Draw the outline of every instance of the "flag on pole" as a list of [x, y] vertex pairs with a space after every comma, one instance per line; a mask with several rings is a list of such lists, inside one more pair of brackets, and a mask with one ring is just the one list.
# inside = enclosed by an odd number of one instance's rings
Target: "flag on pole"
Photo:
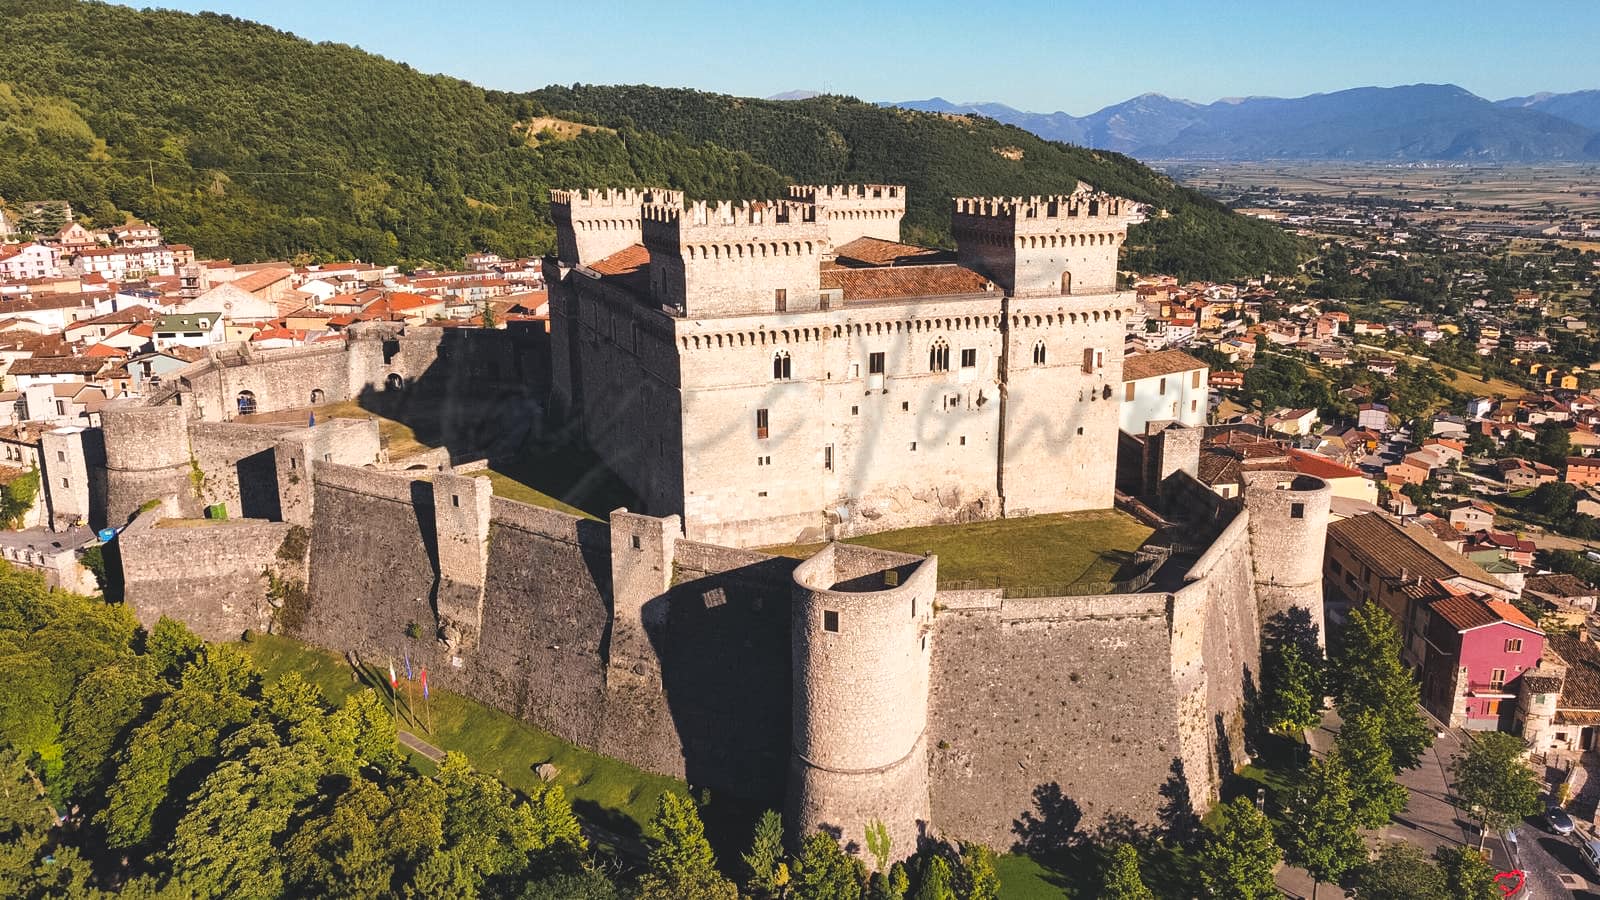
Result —
[[420, 672], [420, 680], [425, 700], [429, 697], [428, 683], [426, 669], [424, 666]]
[[397, 689], [398, 685], [398, 679], [391, 657], [389, 664], [389, 672], [391, 685], [392, 689]]
[[409, 655], [408, 652], [404, 654], [404, 661], [407, 681], [411, 681], [414, 680], [413, 671], [409, 659]]
[[315, 427], [316, 423], [314, 412], [312, 412], [309, 417], [308, 427]]

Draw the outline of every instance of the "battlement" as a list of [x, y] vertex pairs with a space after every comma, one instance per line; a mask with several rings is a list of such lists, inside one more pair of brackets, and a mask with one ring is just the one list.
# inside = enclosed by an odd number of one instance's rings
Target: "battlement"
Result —
[[904, 185], [868, 184], [841, 185], [790, 185], [789, 190], [790, 199], [813, 204], [828, 201], [872, 201], [884, 206], [904, 208], [906, 195]]
[[644, 205], [653, 203], [668, 204], [681, 206], [684, 201], [683, 192], [659, 188], [587, 188], [583, 189], [551, 189], [550, 196], [552, 205], [564, 206], [571, 210], [594, 210], [635, 212]]
[[1085, 219], [1108, 220], [1133, 218], [1136, 203], [1104, 192], [1076, 192], [1069, 194], [1020, 196], [1008, 197], [970, 197], [953, 199], [954, 216], [993, 219], [1019, 223], [1037, 219]]
[[808, 224], [817, 222], [816, 208], [809, 204], [786, 200], [745, 200], [741, 201], [696, 201], [688, 204], [650, 203], [643, 207], [642, 214], [644, 222], [675, 225], [681, 228], [710, 228]]

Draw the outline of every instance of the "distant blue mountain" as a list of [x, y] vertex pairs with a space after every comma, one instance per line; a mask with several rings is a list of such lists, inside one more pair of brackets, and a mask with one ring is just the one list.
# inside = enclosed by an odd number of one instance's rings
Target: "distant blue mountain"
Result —
[[1291, 99], [1258, 97], [1223, 100], [1206, 105], [1147, 93], [1079, 118], [1064, 112], [1033, 113], [996, 103], [953, 103], [942, 98], [885, 104], [935, 112], [979, 115], [1012, 124], [1046, 138], [1153, 159], [1276, 159], [1389, 161], [1442, 160], [1500, 162], [1600, 159], [1600, 91], [1518, 98], [1493, 103], [1456, 86], [1421, 84], [1389, 88], [1367, 87]]

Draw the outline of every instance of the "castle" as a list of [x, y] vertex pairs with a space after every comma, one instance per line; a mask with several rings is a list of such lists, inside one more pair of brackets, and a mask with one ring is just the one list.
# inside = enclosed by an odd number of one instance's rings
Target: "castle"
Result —
[[[1118, 434], [1125, 295], [1116, 292], [1116, 260], [1134, 205], [1099, 193], [954, 201], [954, 253], [898, 243], [903, 187], [795, 187], [784, 200], [735, 204], [687, 203], [674, 191], [559, 191], [551, 197], [559, 248], [545, 263], [553, 313], [550, 343], [484, 330], [356, 328], [343, 346], [202, 360], [174, 375], [161, 395], [105, 408], [102, 429], [59, 451], [88, 486], [73, 499], [94, 523], [126, 524], [115, 542], [130, 603], [145, 622], [169, 614], [220, 640], [270, 625], [332, 650], [410, 656], [438, 673], [436, 680], [578, 744], [647, 769], [786, 810], [792, 836], [827, 828], [859, 853], [868, 821], [886, 823], [898, 858], [934, 834], [1010, 847], [1028, 816], [1062, 816], [1039, 798], [1068, 797], [1089, 828], [1114, 815], [1154, 824], [1177, 809], [1204, 810], [1244, 755], [1241, 710], [1255, 683], [1262, 622], [1294, 608], [1321, 622], [1320, 571], [1330, 492], [1325, 481], [1292, 473], [1252, 472], [1242, 497], [1220, 498], [1197, 479], [1200, 429], [1156, 422], [1142, 435]], [[1138, 573], [1098, 594], [1037, 597], [940, 585], [939, 559], [831, 542], [802, 562], [752, 548], [924, 525], [1116, 506], [1158, 527]], [[643, 501], [597, 521], [498, 497], [460, 446], [491, 456], [506, 451], [474, 416], [446, 421], [432, 455], [391, 461], [372, 421], [237, 421], [243, 391], [263, 414], [351, 398], [366, 405], [433, 397], [446, 410], [491, 396], [506, 432], [567, 421]], [[230, 516], [185, 529], [157, 526], [220, 504]], [[1119, 474], [1141, 500], [1114, 494]]]
[[559, 251], [546, 273], [552, 311], [554, 411], [579, 421], [586, 440], [656, 515], [680, 515], [689, 538], [740, 547], [826, 540], [911, 525], [1111, 507], [1123, 340], [1133, 294], [1116, 291], [1117, 252], [1135, 215], [1132, 203], [1101, 194], [956, 200], [952, 212], [957, 249], [952, 255], [898, 243], [905, 188], [871, 185], [792, 188], [789, 200], [691, 205], [671, 190], [553, 192]]

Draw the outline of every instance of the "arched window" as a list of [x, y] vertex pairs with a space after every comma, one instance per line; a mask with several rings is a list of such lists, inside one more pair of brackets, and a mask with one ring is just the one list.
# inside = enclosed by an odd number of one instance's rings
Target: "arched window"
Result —
[[254, 414], [257, 410], [257, 404], [255, 396], [250, 390], [243, 390], [237, 396], [237, 404], [240, 415], [247, 415]]
[[391, 391], [398, 391], [404, 388], [404, 378], [400, 375], [396, 373], [392, 373], [387, 378], [385, 382], [385, 389]]
[[1070, 295], [1072, 292], [1072, 275], [1070, 271], [1064, 271], [1061, 276], [1061, 295]]
[[930, 371], [939, 372], [948, 371], [950, 364], [950, 350], [943, 338], [935, 340], [930, 349], [929, 366]]
[[321, 404], [325, 402], [325, 394], [323, 390], [319, 388], [320, 389], [312, 389], [310, 396], [310, 403], [313, 405]]
[[776, 380], [785, 380], [790, 379], [792, 374], [791, 365], [791, 359], [788, 351], [778, 351], [773, 358], [773, 378]]
[[1033, 348], [1033, 363], [1037, 365], [1045, 364], [1047, 355], [1045, 345], [1043, 341], [1038, 341]]

